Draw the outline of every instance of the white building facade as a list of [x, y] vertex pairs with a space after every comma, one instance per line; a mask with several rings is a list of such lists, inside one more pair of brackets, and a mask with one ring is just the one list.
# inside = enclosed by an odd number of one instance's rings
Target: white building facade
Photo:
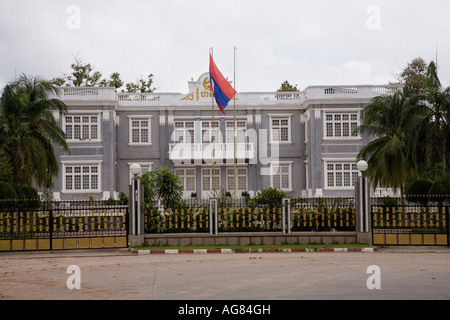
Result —
[[209, 90], [209, 73], [204, 73], [195, 81], [188, 81], [188, 93], [116, 93], [114, 88], [78, 87], [62, 87], [60, 99], [68, 106], [68, 114], [64, 116], [54, 115], [66, 134], [70, 149], [68, 154], [57, 146], [56, 151], [60, 166], [60, 175], [54, 179], [54, 199], [117, 198], [119, 192], [128, 192], [131, 179], [130, 164], [139, 163], [143, 173], [165, 166], [177, 174], [184, 188], [184, 197], [189, 198], [194, 194], [205, 199], [217, 192], [229, 191], [239, 197], [245, 192], [254, 195], [257, 191], [270, 186], [283, 190], [290, 197], [306, 197], [321, 196], [330, 197], [353, 196], [357, 174], [356, 158], [359, 151], [368, 141], [368, 137], [362, 137], [354, 133], [360, 122], [360, 111], [376, 96], [390, 94], [402, 89], [398, 86], [313, 86], [299, 92], [239, 92], [229, 104], [224, 115], [218, 109]]

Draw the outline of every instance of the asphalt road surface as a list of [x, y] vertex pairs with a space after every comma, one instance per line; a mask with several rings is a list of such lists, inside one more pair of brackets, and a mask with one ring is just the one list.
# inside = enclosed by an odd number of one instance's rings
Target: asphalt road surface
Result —
[[133, 255], [127, 250], [85, 250], [69, 251], [0, 253], [0, 299], [5, 300], [172, 300], [298, 300], [446, 300], [450, 299], [450, 248], [429, 247], [380, 249], [376, 252], [313, 252], [291, 253], [256, 253]]

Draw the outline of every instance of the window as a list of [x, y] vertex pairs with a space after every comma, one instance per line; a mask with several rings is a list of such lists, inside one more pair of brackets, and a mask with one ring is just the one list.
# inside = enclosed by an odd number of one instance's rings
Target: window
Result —
[[326, 163], [326, 186], [329, 187], [343, 188], [348, 187], [354, 187], [356, 181], [358, 176], [358, 171], [357, 167], [355, 163]]
[[[246, 121], [236, 121], [236, 143], [245, 143], [246, 141]], [[234, 121], [227, 121], [226, 124], [226, 143], [234, 143]]]
[[175, 169], [175, 174], [179, 176], [179, 180], [182, 185], [183, 185], [185, 193], [186, 192], [187, 192], [191, 193], [196, 191], [196, 169], [194, 168], [185, 168], [181, 169]]
[[129, 144], [136, 144], [151, 145], [151, 119], [147, 117], [139, 117], [137, 118], [129, 118], [130, 128], [130, 139]]
[[215, 183], [215, 189], [216, 191], [220, 191], [220, 169], [209, 169], [202, 169], [202, 191], [210, 191], [214, 190], [214, 185], [213, 180]]
[[63, 178], [64, 179], [63, 184], [65, 191], [100, 191], [100, 187], [99, 183], [100, 179], [100, 164], [91, 165], [85, 164], [75, 165], [64, 165]]
[[174, 124], [175, 128], [173, 137], [173, 141], [177, 143], [193, 143], [194, 141], [194, 122], [192, 121], [176, 121]]
[[291, 142], [290, 131], [290, 117], [271, 117], [271, 142]]
[[[247, 191], [247, 168], [236, 168], [236, 190], [239, 191]], [[234, 191], [234, 168], [227, 168], [227, 190], [232, 191]]]
[[99, 115], [66, 115], [65, 118], [65, 128], [66, 138], [68, 141], [81, 140], [99, 140], [99, 119], [100, 119]]
[[355, 133], [355, 129], [358, 127], [359, 121], [359, 117], [358, 113], [326, 113], [325, 118], [325, 136], [328, 138], [339, 138], [354, 137], [358, 137], [358, 134]]
[[219, 122], [215, 121], [214, 122], [210, 121], [202, 121], [202, 143], [212, 143], [213, 141], [217, 142], [221, 142], [219, 140]]
[[277, 188], [283, 190], [290, 191], [292, 190], [291, 173], [291, 163], [272, 163], [271, 166], [271, 187]]

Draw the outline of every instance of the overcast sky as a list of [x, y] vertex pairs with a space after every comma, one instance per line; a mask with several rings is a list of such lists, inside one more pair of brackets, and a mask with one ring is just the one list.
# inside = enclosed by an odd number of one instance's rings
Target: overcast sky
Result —
[[435, 60], [437, 47], [440, 80], [445, 87], [450, 86], [450, 0], [369, 0], [310, 0], [192, 0], [188, 1], [166, 0], [143, 1], [103, 0], [84, 1], [80, 0], [33, 0], [0, 0], [0, 83], [1, 89], [18, 74], [40, 75], [48, 79], [68, 73], [75, 56], [90, 63], [106, 77], [117, 70], [124, 82], [133, 82], [152, 73], [158, 92], [188, 92], [187, 81], [208, 71], [208, 51], [213, 46], [215, 62], [224, 75], [234, 79], [234, 47], [236, 47], [236, 89], [241, 92], [258, 91], [275, 91], [286, 80], [302, 89], [312, 85], [386, 84], [414, 58], [421, 57], [428, 61]]

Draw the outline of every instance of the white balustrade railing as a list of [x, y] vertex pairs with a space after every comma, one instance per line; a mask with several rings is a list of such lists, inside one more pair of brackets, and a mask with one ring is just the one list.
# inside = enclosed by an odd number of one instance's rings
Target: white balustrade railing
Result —
[[160, 101], [160, 96], [159, 94], [151, 93], [117, 93], [117, 100], [120, 101]]
[[[294, 92], [239, 92], [237, 95], [237, 103], [243, 103], [247, 102], [252, 103], [273, 103], [288, 104], [294, 101], [300, 102], [313, 99], [344, 99], [342, 98], [356, 99], [360, 98], [369, 99], [381, 95], [390, 95], [401, 90], [402, 85], [382, 85], [378, 86], [366, 85], [360, 85], [356, 86], [313, 86], [307, 87], [304, 91]], [[164, 102], [177, 104], [190, 102], [186, 99], [182, 99], [185, 95], [178, 93], [117, 93], [115, 88], [103, 87], [60, 87], [60, 98], [64, 100], [115, 100], [121, 102], [131, 102], [135, 103], [144, 102]], [[199, 102], [209, 103], [209, 99], [204, 99]], [[198, 100], [191, 99], [193, 102]]]
[[115, 88], [103, 87], [60, 87], [60, 98], [64, 100], [115, 100]]

